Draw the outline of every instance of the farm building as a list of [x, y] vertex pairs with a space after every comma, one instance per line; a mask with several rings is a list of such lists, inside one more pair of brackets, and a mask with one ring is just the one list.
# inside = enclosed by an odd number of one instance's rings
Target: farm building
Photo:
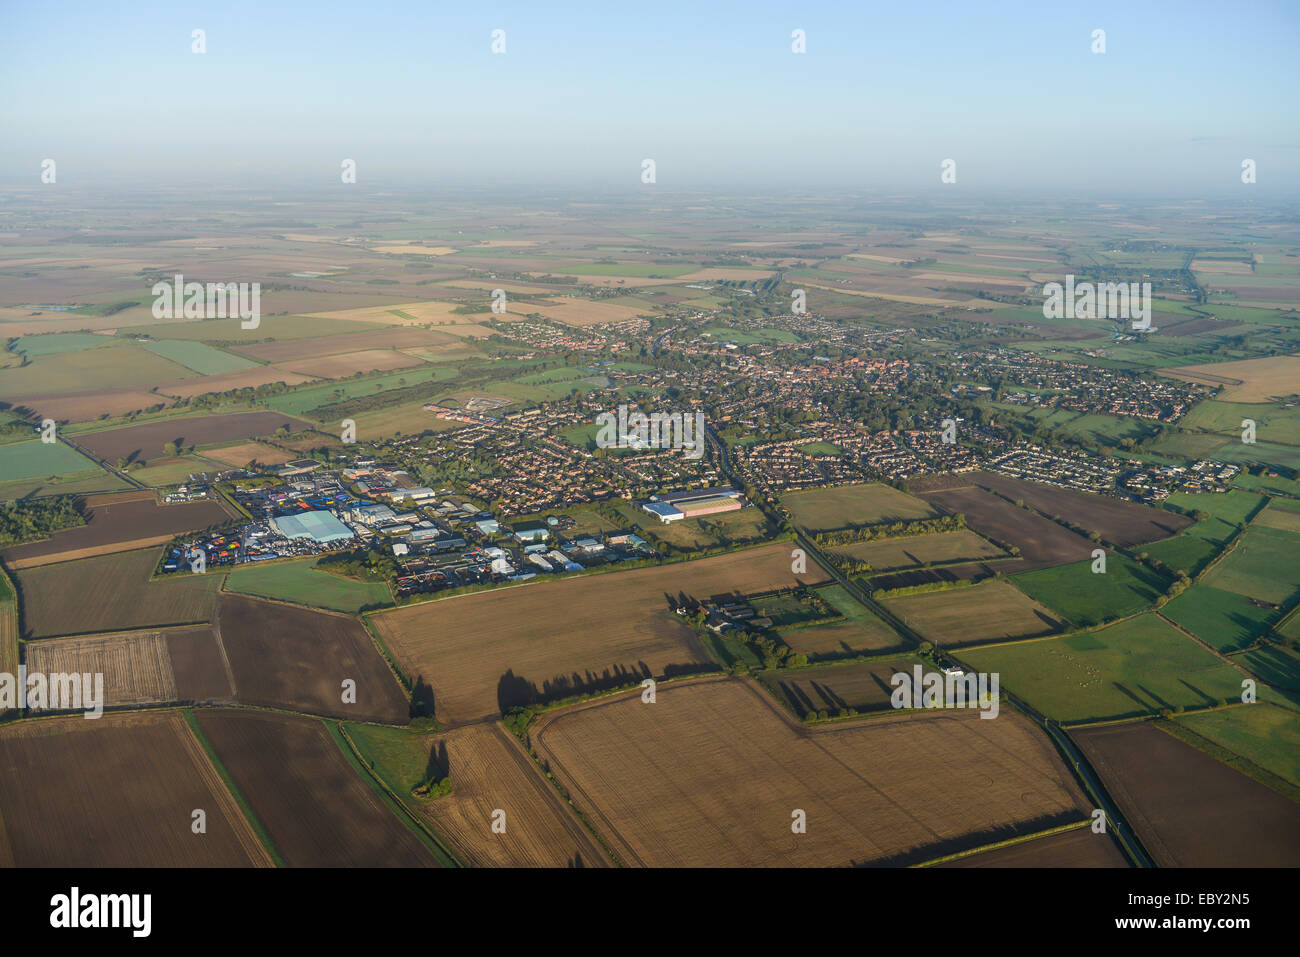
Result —
[[354, 538], [354, 533], [330, 512], [321, 510], [301, 513], [295, 515], [272, 518], [269, 523], [280, 534], [287, 538], [294, 539], [309, 538], [319, 544]]

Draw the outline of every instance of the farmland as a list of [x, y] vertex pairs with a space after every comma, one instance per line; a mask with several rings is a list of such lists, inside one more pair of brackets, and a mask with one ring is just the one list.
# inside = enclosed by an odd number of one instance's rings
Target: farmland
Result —
[[1096, 834], [1088, 826], [962, 857], [937, 866], [959, 868], [1121, 868], [1130, 866], [1117, 847], [1113, 838], [1105, 834]]
[[1047, 634], [1061, 629], [1066, 624], [1046, 611], [1043, 607], [1006, 582], [987, 580], [977, 585], [884, 600], [885, 607], [928, 640], [943, 647], [955, 647], [976, 642]]
[[1048, 639], [998, 645], [961, 652], [961, 658], [977, 671], [1000, 672], [1002, 686], [1045, 715], [1065, 723], [1154, 714], [1166, 708], [1206, 706], [1241, 696], [1241, 674], [1151, 612], [1095, 631]]
[[293, 867], [425, 867], [437, 865], [433, 856], [371, 785], [351, 765], [321, 720], [273, 713], [217, 709], [197, 711], [195, 716], [204, 736], [267, 831], [278, 853]]
[[828, 549], [831, 553], [866, 562], [875, 572], [910, 568], [926, 565], [1007, 557], [1004, 551], [969, 530], [959, 531], [855, 543]]
[[968, 487], [921, 493], [925, 499], [948, 512], [965, 514], [967, 526], [997, 544], [1018, 547], [1023, 560], [1017, 564], [1017, 570], [1028, 570], [1090, 558], [1094, 544], [1047, 518], [1017, 507], [980, 488]]
[[218, 501], [204, 501], [167, 505], [159, 504], [153, 492], [146, 492], [88, 497], [85, 501], [86, 525], [57, 532], [48, 539], [12, 547], [0, 554], [7, 566], [14, 569], [160, 545], [182, 532], [206, 528], [229, 521], [231, 516]]
[[1131, 614], [1151, 605], [1170, 584], [1164, 577], [1122, 554], [1106, 555], [1105, 572], [1093, 572], [1094, 562], [1090, 560], [1012, 575], [1010, 580], [1026, 594], [1077, 626], [1090, 626]]
[[1083, 729], [1071, 733], [1157, 865], [1167, 867], [1293, 867], [1300, 863], [1300, 806], [1156, 727], [1151, 721]]
[[1300, 588], [1300, 565], [1295, 559], [1300, 537], [1273, 528], [1252, 526], [1247, 530], [1236, 548], [1203, 576], [1202, 581], [1207, 585], [1277, 604], [1286, 604]]
[[816, 565], [800, 576], [791, 574], [788, 548], [775, 544], [695, 561], [546, 582], [424, 603], [373, 615], [370, 622], [408, 680], [424, 679], [433, 689], [438, 719], [451, 724], [492, 716], [542, 698], [561, 697], [588, 688], [707, 667], [708, 659], [693, 633], [672, 611], [682, 597], [705, 599], [718, 594], [752, 594], [826, 579]]
[[1253, 705], [1246, 705], [1178, 718], [1177, 723], [1198, 735], [1232, 752], [1300, 788], [1300, 715], [1288, 708], [1261, 702]]
[[932, 517], [937, 513], [927, 502], [885, 485], [863, 484], [819, 489], [789, 494], [783, 498], [783, 503], [789, 510], [795, 525], [812, 532]]
[[883, 711], [891, 709], [891, 677], [898, 672], [910, 672], [914, 665], [923, 663], [914, 657], [897, 659], [862, 661], [787, 672], [779, 671], [763, 672], [758, 679], [770, 689], [801, 719], [807, 714], [827, 711], [830, 716], [843, 712]]
[[[218, 629], [233, 672], [237, 699], [245, 704], [403, 725], [410, 718], [407, 698], [359, 622], [352, 617], [224, 593], [219, 601]], [[343, 700], [343, 683], [348, 680], [355, 682], [355, 703]]]
[[143, 460], [161, 457], [164, 444], [175, 441], [179, 446], [202, 446], [248, 439], [273, 433], [282, 426], [291, 431], [307, 428], [307, 424], [287, 415], [269, 412], [242, 413], [166, 419], [145, 424], [93, 432], [80, 432], [71, 438], [76, 444], [104, 460], [115, 463], [121, 458]]
[[274, 599], [343, 612], [355, 612], [365, 607], [378, 607], [392, 604], [392, 595], [384, 583], [357, 581], [314, 569], [318, 559], [307, 558], [237, 566], [228, 573], [225, 588], [228, 592]]
[[1275, 356], [1266, 358], [1183, 366], [1163, 370], [1163, 374], [1197, 383], [1224, 387], [1217, 398], [1240, 403], [1264, 402], [1294, 394], [1296, 381], [1300, 381], [1300, 356]]
[[[416, 734], [409, 731], [351, 724], [346, 728], [360, 751], [399, 797], [448, 841], [459, 858], [472, 867], [521, 867], [608, 866], [606, 855], [521, 748], [499, 724], [476, 724], [441, 734]], [[434, 799], [411, 796], [412, 789], [427, 782], [434, 774], [451, 779], [452, 793]], [[492, 813], [499, 809], [505, 811], [505, 833], [492, 833]]]
[[77, 635], [210, 621], [221, 578], [220, 574], [190, 574], [173, 576], [173, 580], [150, 581], [158, 559], [158, 550], [151, 548], [17, 570], [15, 574], [20, 594], [20, 611], [23, 639], [68, 635]]
[[1222, 652], [1242, 650], [1267, 631], [1271, 623], [1282, 615], [1274, 609], [1254, 605], [1243, 595], [1202, 584], [1196, 584], [1162, 608], [1163, 615]]
[[79, 475], [98, 471], [97, 465], [64, 443], [46, 443], [37, 439], [32, 441], [0, 445], [0, 481], [6, 482], [50, 476]]
[[[269, 866], [270, 859], [178, 711], [106, 716], [91, 722], [80, 716], [26, 721], [0, 729], [0, 804], [5, 810], [0, 829], [0, 864], [23, 867], [51, 866], [68, 867], [214, 867]], [[192, 809], [205, 809], [207, 833], [197, 836], [191, 831]]]
[[[765, 693], [743, 679], [698, 679], [660, 687], [654, 707], [643, 705], [638, 694], [601, 699], [542, 716], [530, 733], [535, 749], [625, 863], [647, 866], [806, 866], [923, 860], [1015, 834], [1083, 818], [1085, 801], [1050, 746], [1027, 721], [1010, 712], [984, 722], [970, 712], [894, 716], [811, 731], [794, 726]], [[945, 801], [932, 802], [934, 767], [944, 767]], [[792, 834], [792, 808], [807, 813], [807, 833]]]

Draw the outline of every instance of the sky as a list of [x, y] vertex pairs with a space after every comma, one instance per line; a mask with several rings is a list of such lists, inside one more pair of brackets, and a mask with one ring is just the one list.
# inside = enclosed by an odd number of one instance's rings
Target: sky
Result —
[[[641, 189], [643, 159], [655, 161], [655, 185], [668, 190], [939, 195], [940, 190], [1153, 197], [1239, 195], [1243, 159], [1255, 159], [1258, 196], [1300, 193], [1300, 2], [1038, 3], [601, 2], [597, 3], [275, 2], [0, 2], [0, 185], [39, 183], [42, 160], [55, 159], [59, 183], [297, 184], [315, 188], [339, 183], [342, 160], [355, 159], [358, 181], [368, 185], [467, 184]], [[956, 183], [941, 183], [942, 162], [955, 160]], [[806, 53], [791, 52], [794, 30], [805, 31]], [[505, 31], [505, 53], [492, 53], [492, 31]], [[196, 28], [205, 31], [206, 53], [191, 51]], [[1105, 54], [1092, 53], [1096, 29], [1105, 30]]]

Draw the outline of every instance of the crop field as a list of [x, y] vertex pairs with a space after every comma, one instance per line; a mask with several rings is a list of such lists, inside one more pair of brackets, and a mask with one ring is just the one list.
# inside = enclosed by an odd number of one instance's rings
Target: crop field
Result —
[[1083, 827], [964, 857], [937, 866], [949, 868], [1124, 868], [1130, 865], [1110, 835], [1094, 833], [1090, 827]]
[[283, 363], [301, 359], [373, 349], [396, 350], [429, 350], [460, 343], [457, 338], [435, 331], [412, 328], [392, 328], [292, 340], [279, 340], [235, 347], [235, 352], [269, 363]]
[[229, 592], [274, 599], [343, 612], [356, 612], [365, 607], [377, 607], [392, 604], [392, 597], [387, 585], [380, 582], [363, 582], [316, 570], [317, 558], [290, 560], [239, 565], [228, 574], [225, 590]]
[[1193, 523], [1189, 518], [1124, 500], [1015, 479], [992, 473], [980, 473], [975, 477], [978, 484], [999, 493], [1014, 502], [1019, 501], [1046, 514], [1099, 534], [1104, 541], [1124, 546], [1154, 541], [1172, 536]]
[[0, 398], [10, 401], [103, 389], [129, 387], [148, 388], [195, 376], [191, 370], [133, 344], [116, 344], [100, 348], [52, 354], [36, 358], [29, 366], [0, 370]]
[[[281, 383], [291, 387], [315, 380], [311, 377], [277, 366], [261, 366], [254, 369], [201, 377], [163, 385], [158, 388], [158, 395], [175, 399], [191, 398], [209, 393], [219, 393], [243, 389], [252, 389], [272, 383]], [[227, 436], [222, 436], [212, 441], [224, 441]], [[229, 436], [233, 438], [242, 438], [246, 436]]]
[[1294, 867], [1300, 864], [1300, 806], [1260, 783], [1145, 721], [1077, 730], [1070, 732], [1156, 864], [1162, 867]]
[[[473, 867], [609, 867], [605, 853], [518, 744], [499, 723], [472, 725], [442, 734], [416, 734], [409, 731], [353, 724], [346, 728], [362, 754], [402, 800], [448, 842], [461, 860]], [[410, 791], [436, 774], [451, 779], [452, 793], [438, 798], [413, 797]], [[492, 833], [492, 813], [499, 809], [505, 812], [506, 832]]]
[[1168, 587], [1169, 583], [1164, 577], [1122, 554], [1109, 553], [1106, 558], [1105, 573], [1094, 573], [1091, 560], [1011, 575], [1011, 581], [1026, 594], [1077, 626], [1086, 627], [1131, 614], [1151, 605]]
[[26, 648], [27, 665], [31, 672], [104, 674], [104, 708], [175, 702], [178, 698], [165, 637], [159, 632], [140, 632], [123, 634], [54, 639], [29, 643]]
[[62, 423], [79, 423], [91, 421], [106, 413], [111, 416], [119, 416], [135, 411], [144, 410], [160, 404], [165, 406], [171, 404], [171, 398], [152, 392], [128, 389], [109, 389], [85, 393], [69, 393], [58, 396], [24, 400], [20, 404], [24, 407], [28, 407], [42, 419], [48, 417]]
[[[1085, 800], [1048, 742], [1026, 719], [1005, 710], [996, 721], [981, 720], [971, 711], [899, 715], [811, 730], [798, 726], [751, 680], [716, 678], [661, 685], [654, 706], [643, 705], [638, 694], [604, 698], [542, 715], [529, 733], [535, 750], [624, 863], [646, 866], [828, 866], [875, 862], [910, 863], [1085, 817]], [[792, 810], [806, 812], [807, 833], [792, 834]], [[943, 801], [934, 801], [935, 768], [943, 768]]]
[[292, 454], [265, 444], [256, 442], [245, 442], [221, 448], [205, 450], [204, 457], [212, 461], [235, 468], [246, 467], [251, 461], [266, 466], [280, 465], [296, 457]]
[[7, 482], [51, 476], [77, 475], [100, 471], [96, 464], [62, 442], [45, 443], [39, 439], [0, 446], [0, 481]]
[[852, 662], [808, 669], [765, 671], [757, 678], [801, 719], [807, 714], [825, 711], [832, 716], [845, 712], [860, 712], [892, 710], [891, 695], [894, 689], [890, 682], [891, 677], [900, 671], [910, 673], [915, 664], [922, 664], [926, 671], [934, 670], [917, 658]]
[[[237, 699], [245, 704], [343, 717], [354, 720], [404, 724], [410, 719], [407, 698], [360, 622], [352, 617], [224, 593], [218, 607], [218, 630], [233, 672]], [[343, 681], [355, 681], [355, 703], [343, 701]]]
[[408, 680], [424, 679], [433, 689], [438, 719], [449, 725], [498, 715], [513, 707], [590, 688], [707, 667], [709, 659], [694, 633], [673, 611], [683, 599], [701, 600], [724, 594], [754, 594], [800, 584], [817, 584], [827, 577], [815, 564], [803, 575], [791, 574], [789, 548], [776, 544], [700, 560], [537, 583], [415, 605], [375, 614], [369, 620]]
[[206, 709], [194, 712], [198, 725], [286, 863], [293, 867], [436, 867], [435, 858], [368, 781], [352, 766], [321, 720], [266, 712]]
[[232, 515], [216, 500], [160, 505], [154, 493], [145, 491], [130, 495], [93, 496], [86, 499], [87, 524], [57, 532], [48, 539], [11, 547], [0, 553], [7, 566], [14, 569], [160, 545], [182, 532], [202, 529], [229, 521]]
[[421, 360], [401, 352], [391, 350], [369, 349], [333, 355], [303, 358], [282, 363], [280, 367], [304, 375], [327, 379], [350, 377], [356, 373], [386, 372], [423, 364]]
[[939, 646], [954, 647], [978, 642], [1044, 635], [1063, 629], [1066, 623], [1007, 582], [987, 580], [976, 585], [883, 600], [885, 607], [926, 639]]
[[143, 344], [151, 352], [164, 357], [202, 375], [211, 375], [241, 371], [257, 367], [257, 364], [243, 357], [226, 352], [203, 343], [190, 340], [157, 340]]
[[159, 550], [151, 548], [17, 570], [15, 575], [19, 589], [23, 639], [90, 634], [210, 621], [221, 574], [177, 574], [163, 580], [149, 581], [159, 557]]
[[937, 514], [934, 508], [927, 502], [885, 485], [863, 484], [816, 489], [792, 493], [783, 497], [782, 502], [790, 511], [793, 522], [800, 527], [813, 532], [931, 517]]
[[1241, 403], [1264, 402], [1294, 394], [1300, 378], [1300, 356], [1287, 355], [1263, 358], [1185, 366], [1162, 370], [1162, 374], [1196, 383], [1223, 387], [1218, 399]]
[[1272, 704], [1259, 702], [1253, 705], [1247, 705], [1187, 716], [1177, 719], [1184, 727], [1300, 788], [1300, 714], [1293, 710]]
[[1008, 557], [1006, 552], [969, 530], [959, 531], [855, 543], [828, 549], [831, 553], [867, 562], [875, 572], [913, 568], [925, 565]]
[[[27, 867], [225, 867], [270, 866], [271, 861], [218, 774], [178, 711], [109, 715], [89, 722], [80, 716], [24, 721], [0, 729], [0, 804], [5, 810], [0, 827], [0, 865]], [[190, 830], [194, 808], [205, 809], [207, 832], [197, 836]]]
[[817, 590], [819, 595], [833, 606], [837, 612], [845, 617], [844, 621], [811, 625], [806, 627], [778, 629], [777, 635], [795, 652], [807, 654], [811, 659], [830, 658], [852, 654], [889, 651], [906, 645], [907, 641], [891, 627], [854, 599], [840, 585], [829, 585]]
[[1017, 507], [979, 488], [967, 487], [923, 493], [925, 499], [951, 513], [965, 514], [967, 526], [995, 543], [1020, 548], [1022, 561], [1016, 565], [1016, 570], [1027, 570], [1091, 558], [1093, 543], [1047, 518]]
[[175, 440], [180, 446], [202, 446], [248, 439], [272, 433], [283, 426], [292, 431], [309, 428], [308, 424], [285, 414], [270, 412], [241, 413], [168, 419], [145, 424], [94, 432], [77, 433], [72, 439], [80, 446], [107, 461], [114, 462], [121, 458], [145, 460], [162, 457], [164, 444]]
[[1166, 708], [1208, 706], [1222, 700], [1240, 699], [1242, 675], [1152, 612], [1088, 633], [972, 649], [961, 653], [962, 660], [978, 671], [999, 672], [1001, 685], [1044, 714], [1063, 723], [1155, 714]]
[[1164, 606], [1162, 614], [1220, 651], [1226, 653], [1244, 649], [1268, 631], [1272, 622], [1280, 618], [1282, 613], [1273, 609], [1254, 605], [1243, 595], [1198, 583]]

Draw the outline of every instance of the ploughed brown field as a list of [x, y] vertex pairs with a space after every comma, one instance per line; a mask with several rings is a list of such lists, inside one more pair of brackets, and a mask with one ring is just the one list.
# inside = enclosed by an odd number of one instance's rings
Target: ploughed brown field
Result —
[[[221, 594], [215, 622], [233, 673], [236, 698], [240, 703], [392, 724], [409, 723], [409, 705], [406, 695], [360, 622], [353, 617], [239, 595]], [[355, 704], [342, 701], [344, 680], [355, 681]]]
[[[79, 716], [23, 721], [0, 729], [0, 866], [121, 867], [215, 867], [270, 866], [271, 860], [179, 711], [107, 715], [91, 721]], [[206, 811], [206, 835], [192, 833], [192, 811], [198, 807]]]
[[[1089, 804], [1047, 739], [1026, 718], [1006, 708], [993, 720], [980, 719], [974, 710], [914, 712], [810, 729], [796, 724], [752, 680], [714, 677], [660, 684], [654, 704], [644, 703], [637, 691], [542, 714], [531, 730], [532, 746], [624, 863], [651, 866], [820, 866], [870, 863], [910, 864], [1085, 818]], [[806, 812], [806, 833], [793, 833], [794, 811]]]
[[[438, 752], [442, 770], [451, 777], [453, 789], [449, 795], [421, 802], [414, 798], [409, 802], [470, 866], [536, 867], [610, 866], [603, 851], [522, 749], [499, 723], [469, 725], [429, 739]], [[497, 808], [506, 812], [506, 831], [502, 834], [491, 832], [492, 814]]]
[[1300, 805], [1164, 731], [1148, 720], [1134, 723], [1088, 728], [1070, 732], [1155, 863], [1163, 867], [1294, 867], [1300, 864]]
[[0, 554], [7, 566], [14, 569], [163, 544], [182, 532], [199, 530], [228, 521], [233, 517], [222, 504], [214, 500], [165, 505], [159, 503], [153, 491], [86, 497], [85, 502], [87, 524], [55, 533], [49, 539], [11, 547]]
[[26, 659], [29, 671], [47, 673], [85, 673], [105, 675], [103, 705], [106, 709], [177, 703], [229, 702], [232, 697], [226, 667], [214, 633], [208, 625], [165, 631], [140, 631], [79, 637], [45, 639], [27, 644]]
[[250, 412], [171, 419], [132, 426], [70, 436], [69, 440], [111, 464], [124, 457], [146, 460], [163, 457], [163, 446], [172, 440], [183, 446], [198, 446], [232, 442], [270, 434], [282, 426], [294, 431], [311, 428], [308, 423], [285, 414], [273, 412]]
[[1049, 519], [1016, 506], [980, 488], [966, 487], [919, 493], [921, 497], [950, 513], [964, 513], [968, 526], [978, 533], [996, 542], [1016, 546], [1021, 550], [1021, 560], [1004, 564], [990, 563], [993, 568], [1002, 568], [1007, 572], [1024, 571], [1092, 558], [1093, 543]]
[[688, 562], [537, 583], [415, 605], [372, 615], [371, 623], [409, 681], [422, 680], [432, 688], [437, 718], [448, 725], [497, 716], [510, 708], [593, 688], [621, 684], [641, 678], [698, 670], [710, 661], [695, 633], [673, 611], [684, 596], [698, 600], [729, 593], [751, 594], [802, 583], [816, 584], [827, 580], [824, 572], [811, 562], [805, 574], [792, 574], [789, 545], [770, 545]]
[[195, 712], [200, 728], [283, 858], [292, 867], [432, 867], [438, 862], [352, 766], [319, 719], [265, 712], [206, 709]]
[[1031, 508], [1099, 534], [1104, 540], [1123, 546], [1153, 542], [1176, 534], [1192, 524], [1192, 519], [1125, 500], [1051, 486], [992, 473], [975, 473], [972, 477], [978, 485], [997, 492], [1013, 501], [1022, 501]]
[[1094, 833], [1090, 826], [1080, 828], [957, 859], [937, 866], [957, 868], [1038, 868], [1121, 868], [1130, 866], [1110, 835]]

